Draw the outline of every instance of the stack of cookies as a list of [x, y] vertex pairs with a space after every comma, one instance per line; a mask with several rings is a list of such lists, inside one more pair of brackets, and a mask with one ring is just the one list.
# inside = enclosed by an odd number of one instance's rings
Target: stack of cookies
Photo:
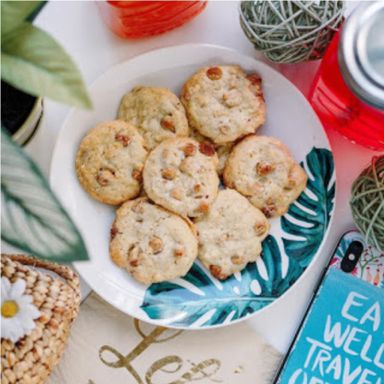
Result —
[[186, 275], [197, 257], [215, 278], [222, 280], [241, 270], [250, 262], [256, 261], [262, 250], [261, 244], [268, 234], [270, 226], [268, 219], [282, 215], [305, 188], [307, 179], [305, 172], [295, 161], [286, 146], [275, 138], [255, 135], [256, 130], [265, 122], [266, 112], [260, 77], [254, 74], [247, 74], [238, 66], [220, 65], [201, 69], [184, 84], [181, 100], [168, 89], [152, 87], [136, 87], [122, 98], [118, 113], [118, 120], [102, 123], [90, 130], [80, 144], [76, 160], [77, 175], [82, 187], [95, 199], [111, 205], [119, 205], [111, 231], [110, 256], [117, 265], [127, 270], [138, 281], [147, 284], [174, 279]]

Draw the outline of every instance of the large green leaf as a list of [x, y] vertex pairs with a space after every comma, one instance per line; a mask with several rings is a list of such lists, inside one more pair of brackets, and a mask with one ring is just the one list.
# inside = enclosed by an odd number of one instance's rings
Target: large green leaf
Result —
[[2, 53], [1, 58], [2, 64], [1, 73], [2, 79], [19, 89], [36, 96], [46, 96], [58, 101], [77, 106], [90, 108], [91, 103], [79, 72], [69, 55], [62, 48], [50, 35], [27, 22], [24, 22], [17, 27], [6, 34], [2, 40]]
[[222, 282], [213, 283], [207, 271], [195, 263], [189, 272], [183, 279], [151, 285], [146, 291], [143, 303], [141, 307], [151, 319], [167, 320], [167, 324], [175, 325], [190, 325], [197, 321], [202, 326], [209, 326], [220, 324], [229, 319], [236, 320], [256, 311], [272, 302], [281, 295], [295, 282], [302, 272], [302, 268], [294, 261], [289, 264], [288, 271], [284, 274], [282, 270], [282, 263], [280, 251], [276, 241], [273, 236], [268, 236], [263, 243], [263, 250], [262, 257], [264, 273], [260, 271], [260, 264], [249, 263], [239, 276], [233, 276]]
[[30, 158], [26, 156], [18, 146], [1, 130], [1, 195], [2, 199], [1, 226], [1, 233], [2, 239], [15, 246], [38, 257], [60, 262], [68, 262], [76, 260], [84, 260], [88, 259], [86, 248], [81, 237], [73, 223], [51, 191], [42, 174]]
[[29, 17], [37, 11], [39, 11], [44, 4], [44, 1], [6, 1], [1, 1], [1, 27], [2, 41], [6, 34], [18, 26], [23, 22]]
[[35, 8], [31, 14], [29, 14], [26, 20], [27, 21], [31, 23], [33, 23], [34, 19], [38, 16], [41, 11], [48, 2], [48, 0], [42, 0], [44, 1], [39, 1], [39, 5]]
[[308, 173], [308, 179], [307, 188], [289, 208], [288, 215], [281, 217], [281, 226], [283, 231], [291, 236], [283, 235], [283, 241], [286, 254], [291, 258], [295, 260], [304, 268], [308, 266], [319, 247], [329, 224], [330, 219], [334, 204], [335, 190], [335, 183], [333, 179], [334, 169], [333, 158], [332, 154], [328, 149], [320, 148], [313, 148], [301, 165], [305, 167]]

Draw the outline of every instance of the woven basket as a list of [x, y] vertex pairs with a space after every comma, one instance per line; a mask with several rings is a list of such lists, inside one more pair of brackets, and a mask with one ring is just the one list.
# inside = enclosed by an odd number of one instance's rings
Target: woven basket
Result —
[[[38, 308], [42, 315], [36, 322], [36, 328], [28, 335], [21, 339], [15, 344], [9, 340], [1, 339], [1, 384], [15, 383], [26, 384], [39, 384], [44, 383], [54, 367], [58, 362], [64, 350], [69, 333], [71, 324], [78, 313], [80, 301], [80, 291], [79, 280], [76, 274], [68, 267], [22, 255], [2, 255], [1, 264], [1, 276], [7, 277], [12, 284], [18, 279], [26, 280], [26, 289], [25, 294], [32, 295], [34, 305]], [[54, 273], [60, 277], [55, 277], [34, 268], [41, 268]]]

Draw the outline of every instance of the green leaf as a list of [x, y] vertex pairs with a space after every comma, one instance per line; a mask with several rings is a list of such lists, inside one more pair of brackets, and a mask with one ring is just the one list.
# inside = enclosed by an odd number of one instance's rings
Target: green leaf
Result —
[[45, 3], [42, 1], [6, 1], [1, 1], [1, 28], [2, 40], [8, 32], [17, 27], [26, 20], [29, 16], [35, 12], [40, 10]]
[[91, 103], [79, 72], [69, 55], [62, 48], [50, 35], [28, 23], [24, 22], [15, 29], [6, 35], [2, 44], [2, 66], [1, 70], [2, 78], [13, 86], [33, 95], [40, 96], [46, 96], [58, 101], [68, 104], [87, 108], [91, 107]]
[[48, 2], [48, 0], [38, 2], [41, 3], [35, 8], [31, 14], [30, 13], [26, 19], [27, 22], [33, 23], [34, 20], [38, 15], [44, 7]]
[[208, 272], [196, 262], [187, 275], [181, 279], [151, 285], [146, 291], [143, 303], [141, 307], [151, 319], [166, 320], [168, 325], [179, 326], [189, 326], [197, 321], [202, 326], [210, 326], [220, 324], [226, 321], [239, 319], [252, 313], [264, 307], [281, 295], [297, 280], [303, 270], [294, 260], [290, 263], [286, 275], [282, 271], [282, 265], [281, 254], [277, 243], [273, 236], [268, 236], [263, 243], [262, 259], [266, 275], [260, 272], [260, 264], [250, 262], [245, 269], [237, 276], [232, 276], [225, 281], [214, 284]]
[[[286, 216], [281, 217], [281, 225], [282, 229], [289, 237], [283, 235], [283, 241], [286, 253], [289, 257], [294, 259], [304, 268], [308, 266], [318, 249], [327, 230], [334, 204], [335, 190], [335, 183], [333, 179], [334, 169], [333, 158], [332, 154], [329, 150], [321, 148], [313, 148], [310, 153], [306, 156], [305, 162], [306, 168], [309, 172], [309, 176], [306, 189], [299, 197], [296, 202], [291, 205]], [[304, 162], [300, 164], [304, 167]]]
[[75, 226], [52, 192], [40, 171], [32, 161], [1, 129], [1, 196], [2, 200], [1, 225], [1, 235], [2, 239], [15, 246], [38, 257], [58, 262], [68, 262], [88, 259], [87, 252], [83, 241]]

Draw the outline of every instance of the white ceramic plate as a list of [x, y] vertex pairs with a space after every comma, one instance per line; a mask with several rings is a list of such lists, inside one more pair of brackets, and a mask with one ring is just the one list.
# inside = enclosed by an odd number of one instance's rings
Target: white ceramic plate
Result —
[[[113, 67], [97, 79], [90, 88], [94, 108], [91, 112], [75, 109], [71, 111], [60, 133], [54, 153], [51, 170], [51, 186], [81, 231], [89, 253], [90, 261], [75, 263], [75, 267], [84, 279], [101, 297], [120, 310], [137, 318], [157, 324], [190, 329], [196, 329], [230, 324], [257, 313], [268, 304], [284, 299], [283, 295], [314, 261], [326, 238], [333, 211], [335, 191], [333, 159], [329, 146], [321, 125], [305, 98], [288, 80], [267, 65], [229, 49], [215, 46], [194, 44], [166, 48], [150, 52]], [[100, 203], [90, 198], [77, 181], [74, 162], [78, 146], [85, 133], [99, 122], [115, 119], [121, 97], [134, 86], [143, 85], [168, 87], [178, 95], [185, 80], [203, 65], [226, 64], [238, 64], [250, 72], [258, 72], [262, 78], [267, 107], [267, 122], [257, 133], [278, 137], [289, 147], [296, 159], [302, 163], [309, 176], [307, 189], [284, 217], [272, 220], [271, 235], [264, 241], [262, 258], [256, 263], [249, 264], [247, 268], [224, 282], [216, 281], [197, 261], [186, 277], [174, 281], [146, 286], [135, 282], [127, 272], [115, 266], [110, 259], [108, 250], [110, 229], [114, 216], [114, 208]]]

